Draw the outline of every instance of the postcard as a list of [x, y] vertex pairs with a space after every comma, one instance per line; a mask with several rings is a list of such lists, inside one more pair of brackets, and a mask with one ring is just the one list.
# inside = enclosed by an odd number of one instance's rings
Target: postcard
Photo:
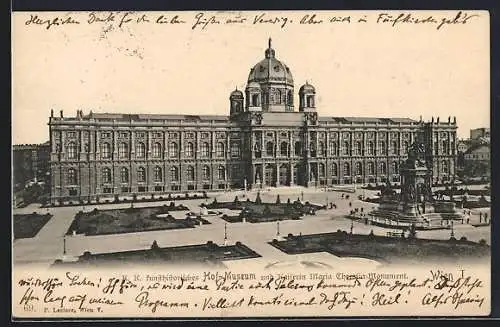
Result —
[[298, 11], [13, 12], [12, 17], [13, 174], [12, 193], [12, 314], [14, 318], [220, 318], [388, 316], [486, 316], [491, 310], [491, 215], [489, 13], [485, 11]]

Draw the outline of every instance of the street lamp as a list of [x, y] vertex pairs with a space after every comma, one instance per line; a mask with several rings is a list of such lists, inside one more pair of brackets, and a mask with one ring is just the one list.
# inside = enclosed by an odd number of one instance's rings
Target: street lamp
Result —
[[224, 243], [226, 246], [227, 240], [227, 223], [225, 223], [224, 226]]
[[63, 239], [63, 255], [65, 256], [67, 254], [66, 249], [66, 237], [64, 234]]
[[353, 220], [351, 220], [350, 233], [351, 234], [353, 234]]
[[280, 234], [279, 225], [280, 227], [279, 222], [278, 220], [277, 223], [277, 234], [275, 235], [279, 236]]

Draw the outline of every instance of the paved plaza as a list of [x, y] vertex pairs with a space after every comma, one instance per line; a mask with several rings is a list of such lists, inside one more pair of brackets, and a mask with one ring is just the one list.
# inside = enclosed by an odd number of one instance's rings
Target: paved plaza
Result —
[[[66, 237], [66, 254], [70, 257], [76, 257], [87, 251], [94, 253], [114, 252], [149, 248], [154, 240], [162, 247], [200, 244], [212, 241], [220, 245], [224, 244], [224, 230], [226, 225], [229, 245], [239, 241], [258, 253], [263, 257], [256, 259], [247, 259], [266, 265], [278, 262], [299, 262], [304, 259], [311, 260], [324, 260], [325, 256], [339, 264], [346, 260], [355, 260], [367, 264], [375, 264], [369, 260], [348, 258], [337, 258], [329, 254], [311, 254], [295, 256], [285, 254], [267, 243], [275, 238], [280, 238], [291, 233], [295, 235], [333, 232], [339, 229], [349, 231], [352, 225], [354, 233], [368, 234], [372, 229], [375, 235], [385, 236], [390, 229], [353, 222], [345, 217], [353, 208], [364, 208], [365, 213], [378, 205], [358, 200], [358, 195], [373, 196], [378, 191], [356, 189], [355, 193], [345, 193], [351, 197], [347, 200], [342, 198], [342, 191], [327, 191], [326, 190], [295, 187], [260, 190], [262, 202], [275, 202], [278, 193], [282, 202], [286, 202], [289, 197], [292, 202], [298, 199], [321, 205], [332, 202], [336, 205], [337, 209], [320, 210], [314, 215], [303, 216], [301, 220], [287, 220], [279, 222], [279, 236], [277, 222], [254, 223], [227, 223], [218, 216], [203, 217], [212, 224], [200, 226], [194, 228], [93, 236], [74, 235]], [[97, 207], [101, 209], [124, 208], [130, 207], [130, 202], [121, 204], [106, 204], [83, 206], [43, 208], [33, 205], [20, 209], [15, 209], [14, 214], [38, 212], [43, 213], [49, 212], [54, 216], [34, 238], [16, 240], [13, 244], [13, 264], [39, 264], [47, 267], [63, 255], [63, 238], [78, 211], [90, 211]], [[258, 191], [230, 191], [232, 192], [208, 194], [210, 198], [206, 199], [176, 201], [176, 205], [182, 203], [195, 213], [200, 211], [199, 205], [203, 202], [208, 203], [216, 197], [217, 201], [232, 201], [236, 194], [242, 202], [247, 197], [254, 201]], [[477, 242], [483, 238], [490, 245], [490, 226], [474, 227], [469, 224], [455, 223], [454, 228], [454, 237], [458, 239], [464, 235], [469, 240]], [[433, 230], [431, 231], [418, 231], [417, 237], [432, 239], [450, 239], [450, 230]], [[135, 203], [135, 207], [168, 205], [170, 201]], [[470, 224], [479, 222], [479, 210], [471, 210]], [[186, 211], [170, 212], [176, 218], [185, 218]], [[229, 267], [241, 265], [242, 259], [225, 263]], [[480, 209], [485, 212], [491, 217], [490, 209]]]

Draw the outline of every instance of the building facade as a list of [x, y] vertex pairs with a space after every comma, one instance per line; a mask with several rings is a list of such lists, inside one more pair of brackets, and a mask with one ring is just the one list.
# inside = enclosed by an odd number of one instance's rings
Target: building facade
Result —
[[316, 108], [316, 89], [307, 82], [298, 90], [299, 103], [294, 103], [295, 87], [290, 68], [278, 59], [269, 39], [269, 45], [264, 54], [264, 58], [251, 69], [245, 91], [235, 90], [229, 94], [229, 116], [124, 114], [89, 113], [85, 115], [80, 109], [75, 117], [64, 117], [63, 112], [56, 118], [52, 112], [49, 120], [51, 153], [52, 202], [70, 198], [91, 199], [100, 196], [219, 190], [234, 188], [301, 185], [311, 187], [327, 186], [337, 184], [399, 182], [399, 163], [406, 158], [408, 146], [417, 141], [426, 143], [435, 182], [451, 179], [455, 174], [456, 120], [426, 122], [400, 118], [319, 117]]
[[31, 181], [45, 181], [50, 170], [50, 145], [49, 141], [42, 144], [22, 144], [13, 146], [13, 179], [14, 185], [20, 188], [24, 187], [26, 182]]

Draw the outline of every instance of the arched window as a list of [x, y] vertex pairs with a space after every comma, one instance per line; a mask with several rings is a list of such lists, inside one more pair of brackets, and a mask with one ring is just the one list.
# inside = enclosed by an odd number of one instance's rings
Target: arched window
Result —
[[392, 153], [394, 154], [398, 154], [399, 150], [398, 152], [398, 145], [397, 141], [393, 141], [392, 144]]
[[288, 101], [288, 105], [291, 106], [293, 105], [293, 94], [291, 90], [288, 90], [287, 101]]
[[154, 169], [154, 181], [157, 182], [162, 182], [163, 179], [162, 168], [158, 166], [157, 165]]
[[343, 155], [349, 155], [350, 153], [350, 145], [348, 141], [344, 141]]
[[178, 147], [177, 143], [173, 142], [170, 142], [169, 145], [169, 156], [172, 157], [177, 157], [178, 155]]
[[203, 165], [202, 172], [202, 176], [203, 180], [209, 180], [210, 178], [210, 167], [206, 165], [204, 167]]
[[442, 168], [442, 173], [444, 174], [448, 174], [448, 162], [446, 161], [442, 161], [441, 170]]
[[177, 181], [179, 180], [179, 176], [178, 169], [177, 167], [171, 167], [170, 169], [170, 173], [171, 181]]
[[140, 142], [136, 144], [136, 157], [139, 158], [145, 158], [145, 154], [146, 150], [145, 144], [141, 142]]
[[68, 185], [77, 185], [78, 183], [76, 170], [72, 168], [69, 168], [67, 174]]
[[218, 142], [220, 143], [217, 143], [216, 149], [216, 153], [217, 157], [224, 157], [225, 153], [225, 147], [223, 143], [222, 142]]
[[325, 150], [324, 144], [321, 140], [319, 143], [318, 141], [318, 155], [320, 156], [324, 156]]
[[288, 156], [288, 143], [286, 142], [282, 142], [280, 146], [280, 152], [281, 156]]
[[234, 157], [239, 157], [240, 155], [240, 146], [239, 142], [235, 141], [234, 140], [231, 144], [231, 156]]
[[379, 144], [379, 150], [381, 155], [385, 155], [386, 153], [386, 145], [385, 141], [380, 141]]
[[119, 144], [119, 158], [122, 159], [127, 159], [129, 154], [128, 145], [128, 144], [123, 142]]
[[350, 176], [350, 167], [349, 163], [345, 162], [347, 163], [344, 163], [343, 175], [346, 176]]
[[319, 163], [318, 167], [319, 171], [319, 177], [325, 177], [326, 173], [325, 165], [323, 163]]
[[408, 141], [404, 141], [404, 149], [403, 147], [404, 154], [407, 154], [408, 153], [408, 149], [409, 145]]
[[105, 159], [110, 159], [111, 157], [111, 147], [109, 143], [106, 142], [101, 145], [102, 149], [101, 150], [102, 154], [102, 158]]
[[102, 169], [102, 182], [105, 183], [111, 183], [112, 177], [111, 173], [111, 169], [106, 167]]
[[219, 166], [218, 169], [218, 179], [221, 180], [225, 180], [226, 178], [226, 174], [225, 167], [221, 166]]
[[128, 183], [129, 181], [129, 172], [127, 168], [126, 167], [122, 167], [120, 170], [120, 173], [121, 183]]
[[374, 155], [374, 143], [373, 141], [369, 141], [368, 144], [368, 155]]
[[77, 147], [75, 143], [74, 142], [70, 142], [67, 147], [68, 159], [76, 159], [77, 157]]
[[386, 165], [385, 162], [381, 162], [379, 165], [379, 170], [380, 174], [384, 175], [385, 174], [387, 173], [386, 169]]
[[192, 166], [188, 166], [186, 170], [187, 180], [188, 181], [194, 181], [195, 179], [195, 174], [194, 167]]
[[273, 156], [274, 152], [274, 143], [272, 142], [267, 142], [266, 147], [266, 154], [269, 156]]
[[210, 151], [210, 147], [209, 143], [205, 142], [203, 144], [202, 142], [201, 149], [201, 155], [204, 157], [209, 157]]
[[194, 147], [193, 143], [189, 142], [186, 145], [185, 152], [185, 156], [188, 157], [193, 157], [194, 155]]
[[393, 162], [392, 165], [393, 174], [399, 174], [399, 167], [398, 162]]
[[356, 155], [362, 155], [362, 146], [361, 142], [357, 141], [355, 147]]
[[254, 106], [255, 107], [260, 105], [259, 102], [259, 94], [253, 94], [251, 98], [252, 100], [252, 106]]
[[337, 143], [335, 142], [330, 142], [329, 145], [329, 151], [331, 156], [336, 156], [338, 151], [337, 149], [338, 147], [337, 148]]
[[139, 167], [137, 171], [137, 181], [140, 182], [145, 182], [146, 180], [146, 172], [144, 167]]
[[300, 141], [296, 141], [295, 144], [294, 150], [295, 156], [301, 156], [302, 152], [301, 146], [301, 142]]
[[336, 177], [338, 174], [338, 168], [336, 163], [332, 163], [332, 171], [331, 175]]
[[368, 173], [369, 175], [373, 175], [375, 174], [374, 163], [372, 162], [368, 162], [367, 165]]
[[355, 174], [356, 176], [360, 176], [363, 175], [362, 168], [362, 164], [360, 162], [356, 162], [355, 167]]
[[162, 156], [162, 145], [159, 143], [157, 142], [153, 144], [152, 149], [152, 157], [155, 158], [161, 158]]

